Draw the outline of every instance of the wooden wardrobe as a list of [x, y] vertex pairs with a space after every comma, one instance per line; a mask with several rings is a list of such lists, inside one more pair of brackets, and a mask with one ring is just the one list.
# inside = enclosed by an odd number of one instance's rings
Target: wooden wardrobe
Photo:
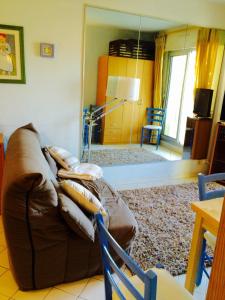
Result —
[[[98, 72], [97, 95], [96, 105], [103, 105], [111, 98], [104, 96], [106, 95], [107, 81], [108, 76], [119, 76], [136, 77], [136, 69], [137, 71], [137, 77], [141, 79], [139, 101], [135, 103], [129, 103], [127, 102], [122, 106], [105, 116], [102, 123], [102, 131], [101, 140], [102, 144], [117, 144], [130, 143], [130, 135], [132, 143], [140, 143], [141, 129], [144, 124], [146, 124], [146, 108], [152, 106], [153, 86], [153, 75], [154, 61], [138, 59], [138, 60], [129, 58], [110, 56], [100, 56], [98, 63]], [[106, 111], [110, 109], [110, 107], [106, 109]], [[131, 127], [132, 129], [132, 137], [131, 134]]]

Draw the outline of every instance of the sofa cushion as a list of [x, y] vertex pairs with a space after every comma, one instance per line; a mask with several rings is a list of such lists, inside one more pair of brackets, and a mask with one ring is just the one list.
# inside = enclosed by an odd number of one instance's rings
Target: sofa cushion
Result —
[[81, 185], [74, 181], [70, 180], [64, 180], [59, 183], [62, 188], [71, 198], [74, 201], [89, 212], [94, 213], [95, 213], [99, 212], [106, 216], [106, 212], [100, 201], [87, 189]]
[[137, 232], [138, 228], [137, 222], [136, 221], [132, 213], [128, 207], [123, 200], [119, 197], [120, 198], [117, 198], [116, 202], [112, 203], [111, 201], [106, 201], [105, 208], [106, 208], [109, 215], [109, 226], [108, 230], [114, 237], [123, 247], [127, 247], [127, 243], [131, 243], [130, 242], [133, 238]]
[[103, 216], [104, 222], [106, 226], [110, 232], [116, 238], [118, 242], [122, 240], [122, 245], [126, 246], [126, 243], [130, 241], [135, 235], [138, 229], [138, 226], [133, 214], [123, 200], [117, 191], [116, 191], [102, 178], [94, 181], [80, 180], [76, 179], [76, 182], [80, 184], [92, 192], [101, 202], [104, 208], [107, 212], [107, 216]]
[[57, 177], [58, 170], [58, 166], [56, 161], [55, 160], [50, 154], [47, 147], [44, 147], [42, 150], [45, 157], [48, 163], [51, 170], [55, 177]]
[[104, 222], [106, 226], [110, 232], [120, 244], [122, 246], [123, 246], [125, 249], [135, 235], [138, 229], [138, 226], [134, 216], [117, 191], [116, 191], [103, 179], [99, 179], [95, 181], [77, 180], [75, 181], [79, 183], [94, 193], [97, 198], [100, 199], [101, 203], [104, 207], [107, 212], [107, 216], [104, 218]]
[[51, 146], [47, 147], [49, 152], [51, 155], [64, 169], [68, 170], [72, 167], [79, 164], [80, 163], [78, 158], [74, 156], [68, 151], [62, 148], [55, 146]]
[[85, 163], [80, 163], [80, 164], [73, 167], [69, 170], [61, 169], [58, 171], [58, 176], [61, 178], [73, 179], [74, 178], [87, 180], [92, 181], [102, 178], [103, 174], [103, 172], [102, 168], [95, 164]]
[[16, 130], [9, 139], [5, 162], [5, 167], [3, 183], [3, 221], [13, 272], [20, 288], [25, 290], [43, 287], [54, 283], [63, 281], [65, 272], [68, 232], [66, 224], [62, 219], [58, 209], [58, 196], [55, 187], [57, 183], [42, 152], [38, 135], [32, 126], [26, 126]]
[[92, 223], [79, 207], [66, 195], [62, 193], [59, 193], [60, 210], [63, 217], [66, 222], [71, 229], [82, 238], [85, 238], [89, 240], [94, 241], [95, 235], [95, 230]]
[[95, 191], [96, 195], [101, 201], [102, 204], [107, 212], [108, 217], [108, 221], [106, 219], [106, 224], [108, 223], [108, 229], [110, 232], [116, 239], [119, 243], [125, 247], [128, 242], [134, 237], [138, 229], [138, 226], [134, 216], [117, 191], [115, 191], [104, 179], [100, 179], [92, 182], [89, 181], [81, 180], [80, 183], [89, 189]]

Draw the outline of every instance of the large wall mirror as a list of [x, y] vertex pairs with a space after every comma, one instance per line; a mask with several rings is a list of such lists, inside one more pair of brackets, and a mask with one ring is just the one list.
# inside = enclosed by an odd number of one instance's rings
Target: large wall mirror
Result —
[[[215, 101], [224, 48], [224, 31], [219, 30], [199, 28], [190, 24], [185, 24], [91, 7], [86, 7], [85, 36], [84, 71], [83, 118], [82, 157], [83, 161], [89, 161], [104, 166], [125, 164], [148, 163], [159, 161], [187, 159], [203, 159], [207, 157]], [[136, 78], [140, 79], [138, 99], [134, 102], [126, 101], [121, 105], [119, 98], [107, 95], [107, 85], [111, 76], [118, 86], [122, 78]], [[198, 64], [203, 60], [206, 65], [211, 64], [209, 74], [204, 73], [204, 66]], [[92, 126], [92, 131], [88, 130], [90, 119], [96, 118]], [[158, 123], [151, 122], [150, 118], [154, 113], [158, 113], [155, 118]], [[160, 144], [157, 148], [158, 136], [160, 131]], [[162, 109], [158, 111], [152, 111], [151, 108]], [[159, 122], [163, 113], [163, 124]], [[112, 109], [111, 104], [116, 108]], [[161, 131], [156, 130], [162, 127]]]

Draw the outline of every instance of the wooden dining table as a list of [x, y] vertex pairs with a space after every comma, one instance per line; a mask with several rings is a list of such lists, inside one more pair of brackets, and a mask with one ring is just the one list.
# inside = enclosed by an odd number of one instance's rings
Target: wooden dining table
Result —
[[192, 293], [194, 292], [195, 284], [198, 268], [204, 236], [205, 229], [214, 235], [217, 236], [220, 220], [224, 198], [218, 198], [204, 201], [196, 201], [191, 204], [192, 209], [196, 214], [195, 222], [192, 239], [191, 247], [189, 255], [188, 265], [185, 284], [185, 288]]

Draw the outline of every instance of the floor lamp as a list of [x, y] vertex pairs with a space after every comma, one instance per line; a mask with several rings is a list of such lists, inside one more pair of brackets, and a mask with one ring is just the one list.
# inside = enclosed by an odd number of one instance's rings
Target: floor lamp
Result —
[[97, 121], [123, 105], [127, 102], [137, 102], [139, 99], [140, 79], [136, 78], [117, 76], [109, 76], [108, 78], [107, 85], [106, 96], [112, 98], [112, 99], [92, 112], [86, 117], [86, 121], [88, 126], [88, 163], [91, 159], [91, 148], [92, 132], [93, 126], [95, 126]]

